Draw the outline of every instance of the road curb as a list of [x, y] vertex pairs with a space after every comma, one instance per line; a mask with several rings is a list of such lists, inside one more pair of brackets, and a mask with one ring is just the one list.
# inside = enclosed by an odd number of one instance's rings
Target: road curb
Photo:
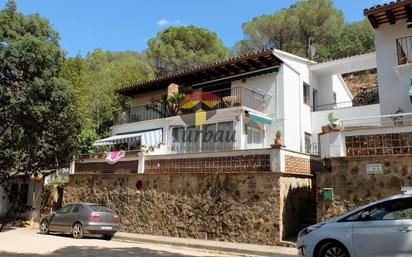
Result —
[[[279, 250], [275, 249], [268, 250], [263, 248], [269, 248], [266, 246], [262, 246], [261, 249], [246, 249], [243, 247], [234, 247], [230, 245], [234, 243], [227, 243], [228, 246], [214, 245], [209, 241], [209, 243], [200, 243], [201, 240], [197, 243], [190, 239], [185, 242], [184, 243], [185, 239], [179, 238], [179, 241], [163, 240], [165, 239], [148, 238], [135, 236], [115, 235], [114, 240], [118, 241], [122, 241], [142, 243], [147, 243], [176, 246], [205, 250], [238, 254], [247, 255], [251, 255], [273, 257], [296, 257], [296, 254], [288, 253], [285, 251], [283, 247], [279, 247]], [[223, 242], [215, 242], [220, 244]], [[255, 247], [255, 245], [250, 245]]]

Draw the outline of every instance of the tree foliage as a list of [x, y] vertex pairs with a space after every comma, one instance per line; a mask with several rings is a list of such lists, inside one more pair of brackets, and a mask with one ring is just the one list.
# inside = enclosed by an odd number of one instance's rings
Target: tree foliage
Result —
[[[91, 145], [95, 142], [87, 141], [82, 141], [85, 135], [89, 135], [93, 129], [98, 137], [107, 136], [110, 132], [110, 126], [113, 125], [113, 118], [114, 114], [126, 106], [126, 100], [121, 96], [115, 93], [116, 89], [122, 86], [153, 78], [154, 76], [152, 69], [144, 54], [132, 52], [106, 52], [96, 48], [93, 52], [88, 53], [85, 58], [78, 56], [66, 59], [60, 75], [69, 81], [74, 93], [74, 101], [80, 116], [82, 132], [77, 139], [76, 147], [79, 152], [92, 151]], [[86, 147], [85, 143], [90, 143]]]
[[45, 170], [54, 169], [67, 164], [72, 155], [74, 140], [78, 130], [77, 111], [71, 100], [73, 96], [67, 81], [58, 76], [63, 62], [63, 53], [59, 45], [59, 36], [46, 20], [37, 15], [26, 15], [16, 12], [16, 6], [14, 1], [9, 1], [5, 9], [0, 12], [0, 185], [13, 175], [32, 174]]
[[193, 26], [180, 26], [176, 27], [169, 27], [161, 31], [153, 38], [148, 41], [147, 57], [150, 59], [157, 75], [164, 75], [190, 68], [223, 60], [229, 57], [229, 50], [223, 45], [222, 41], [218, 38], [217, 34], [206, 29], [200, 28]]
[[279, 11], [272, 14], [256, 17], [250, 21], [243, 24], [242, 28], [246, 38], [237, 42], [234, 48], [234, 53], [240, 55], [260, 50], [271, 48], [275, 48], [302, 56], [307, 56], [308, 42], [311, 37], [316, 44], [317, 56], [315, 57], [317, 61], [323, 61], [331, 59], [341, 58], [374, 50], [374, 35], [373, 30], [366, 20], [347, 24], [344, 24], [344, 17], [341, 11], [336, 9], [331, 0], [302, 0], [287, 8]]
[[319, 45], [317, 46], [318, 58], [319, 61], [328, 60], [346, 57], [375, 50], [375, 40], [374, 33], [372, 28], [367, 20], [363, 20], [363, 21], [346, 24], [342, 30], [338, 30], [333, 32], [327, 42], [327, 44]]

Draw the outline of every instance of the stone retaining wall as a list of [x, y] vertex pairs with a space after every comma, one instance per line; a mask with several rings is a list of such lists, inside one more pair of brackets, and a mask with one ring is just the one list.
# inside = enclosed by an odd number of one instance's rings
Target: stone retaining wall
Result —
[[[312, 180], [311, 176], [274, 173], [240, 173], [232, 174], [228, 173], [210, 174], [126, 174], [72, 175], [64, 193], [64, 203], [83, 201], [101, 203], [118, 211], [122, 218], [122, 231], [146, 234], [216, 240], [273, 245], [279, 245], [282, 238], [297, 234], [297, 228], [310, 203], [314, 203], [311, 197]], [[140, 190], [135, 189], [137, 184], [141, 185]]]
[[[401, 187], [406, 186], [412, 186], [412, 160], [411, 156], [371, 156], [367, 157], [352, 157], [332, 158], [330, 161], [331, 168], [329, 172], [327, 171], [316, 174], [317, 198], [317, 220], [320, 221], [330, 219], [343, 214], [348, 211], [365, 204], [389, 196], [401, 193]], [[366, 164], [382, 164], [382, 174], [366, 174]], [[334, 196], [334, 201], [327, 201], [323, 199], [323, 188], [333, 188]]]

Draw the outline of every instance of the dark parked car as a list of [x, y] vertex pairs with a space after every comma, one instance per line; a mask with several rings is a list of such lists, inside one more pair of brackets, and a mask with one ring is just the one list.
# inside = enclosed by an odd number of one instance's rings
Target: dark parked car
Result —
[[40, 225], [40, 234], [47, 234], [51, 232], [71, 233], [74, 238], [78, 239], [82, 238], [85, 234], [97, 234], [102, 235], [107, 240], [111, 240], [115, 233], [119, 230], [120, 224], [120, 217], [116, 212], [99, 204], [89, 203], [72, 203], [42, 218]]

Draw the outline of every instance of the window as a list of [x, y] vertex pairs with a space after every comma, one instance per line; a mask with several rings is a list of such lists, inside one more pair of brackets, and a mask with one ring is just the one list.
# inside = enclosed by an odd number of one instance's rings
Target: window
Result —
[[19, 197], [19, 201], [20, 205], [26, 205], [28, 202], [28, 198], [29, 184], [22, 184], [20, 187]]
[[252, 126], [247, 126], [247, 148], [250, 149], [262, 148], [261, 138], [261, 134], [260, 129]]
[[313, 100], [313, 106], [317, 106], [318, 104], [318, 91], [315, 89], [313, 89], [312, 100], [313, 98], [312, 102]]
[[19, 189], [19, 185], [15, 183], [13, 183], [12, 185], [11, 183], [10, 191], [10, 195], [9, 202], [13, 202], [17, 200], [18, 199]]
[[214, 138], [216, 131], [216, 124], [207, 124], [202, 126], [202, 151], [211, 151], [215, 150], [215, 145]]
[[333, 92], [333, 103], [336, 104], [337, 102], [337, 96], [336, 92]]
[[391, 220], [408, 219], [412, 219], [412, 198], [410, 199], [400, 199], [387, 202], [377, 205], [369, 209], [370, 216], [370, 220]]
[[199, 127], [179, 127], [173, 128], [172, 133], [173, 142], [172, 143], [172, 152], [197, 152], [204, 151], [227, 150], [232, 150], [233, 148], [235, 138], [235, 134], [233, 130], [233, 122], [223, 122], [221, 123], [206, 124]]
[[306, 132], [305, 133], [305, 152], [308, 154], [312, 153], [311, 152], [311, 134]]
[[75, 205], [72, 210], [71, 213], [78, 213], [83, 207], [80, 205]]
[[65, 214], [69, 213], [69, 212], [72, 207], [72, 205], [68, 205], [56, 211], [57, 214]]
[[303, 83], [303, 102], [308, 105], [310, 105], [310, 85], [309, 85], [305, 83]]
[[216, 144], [216, 150], [233, 150], [234, 143], [235, 139], [235, 135], [233, 127], [233, 122], [223, 122], [221, 123], [217, 123], [217, 132], [216, 136], [217, 141]]
[[361, 221], [361, 217], [364, 212], [369, 212], [369, 218], [366, 220], [372, 221], [395, 220], [408, 219], [412, 219], [412, 198], [408, 198], [404, 199], [399, 199], [385, 202], [373, 206], [355, 213], [348, 217], [342, 221]]

